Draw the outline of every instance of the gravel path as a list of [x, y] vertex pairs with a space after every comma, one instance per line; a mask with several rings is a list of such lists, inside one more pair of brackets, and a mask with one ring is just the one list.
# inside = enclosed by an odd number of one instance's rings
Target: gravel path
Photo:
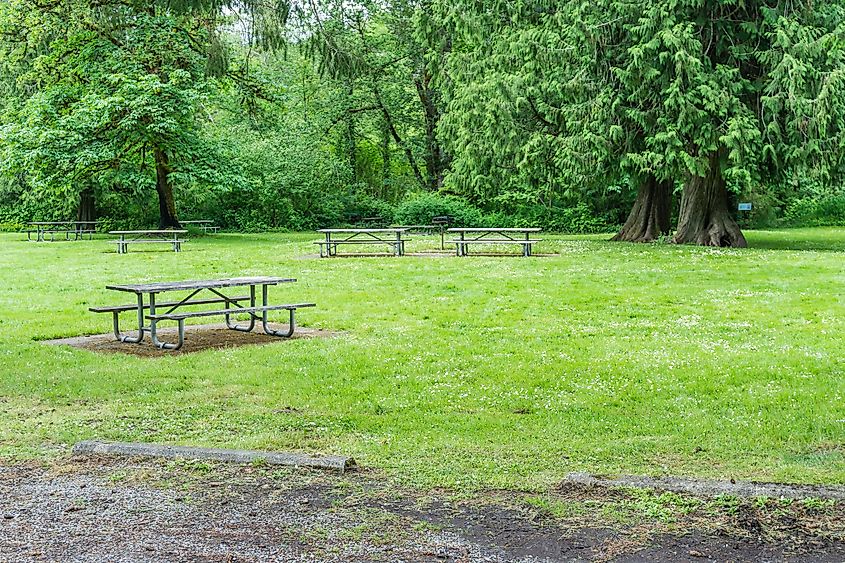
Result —
[[102, 460], [64, 461], [48, 465], [0, 465], [0, 561], [136, 562], [347, 561], [450, 561], [454, 562], [545, 561], [845, 561], [845, 545], [826, 540], [795, 550], [795, 542], [773, 543], [746, 533], [746, 537], [713, 536], [694, 529], [679, 530], [683, 535], [664, 534], [662, 528], [646, 529], [639, 523], [626, 529], [600, 526], [590, 518], [567, 524], [536, 511], [508, 492], [455, 501], [445, 491], [409, 492], [366, 473], [338, 475], [309, 471], [166, 462], [124, 462]]

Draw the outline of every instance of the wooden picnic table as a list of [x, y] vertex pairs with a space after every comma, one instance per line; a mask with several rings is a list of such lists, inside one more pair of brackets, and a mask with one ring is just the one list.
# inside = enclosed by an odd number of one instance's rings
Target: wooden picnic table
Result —
[[31, 236], [33, 232], [36, 234], [36, 242], [45, 242], [45, 234], [50, 233], [50, 241], [54, 241], [56, 232], [65, 234], [65, 240], [70, 240], [70, 234], [74, 234], [74, 240], [80, 240], [87, 233], [91, 239], [96, 229], [97, 221], [32, 221], [27, 223], [32, 229], [27, 230], [27, 240], [32, 240]]
[[337, 256], [337, 246], [348, 244], [364, 244], [371, 245], [383, 244], [393, 247], [393, 256], [404, 256], [404, 243], [408, 240], [402, 236], [409, 230], [405, 228], [342, 228], [340, 229], [320, 229], [319, 232], [325, 235], [325, 241], [314, 242], [320, 246], [320, 257], [326, 257]]
[[[210, 316], [223, 316], [229, 329], [245, 332], [253, 331], [257, 319], [261, 320], [263, 329], [266, 334], [285, 338], [293, 335], [295, 328], [294, 312], [299, 308], [314, 307], [314, 303], [270, 305], [267, 288], [284, 283], [294, 283], [297, 279], [261, 276], [218, 279], [109, 285], [105, 289], [135, 294], [137, 303], [127, 305], [89, 308], [94, 313], [113, 313], [113, 331], [116, 339], [122, 342], [139, 343], [143, 341], [145, 333], [149, 333], [153, 344], [161, 349], [174, 350], [181, 348], [184, 341], [184, 323], [186, 319]], [[176, 343], [163, 342], [158, 337], [157, 326], [160, 321], [176, 321], [178, 328], [178, 339]], [[275, 331], [268, 326], [268, 311], [287, 310], [289, 314], [288, 331]], [[119, 313], [134, 311], [137, 317], [137, 334], [133, 336], [122, 334], [119, 324]], [[168, 292], [190, 292], [186, 297], [168, 302], [157, 302], [157, 295]], [[249, 322], [245, 326], [232, 322], [231, 316], [239, 314], [249, 314]], [[224, 290], [249, 287], [248, 295], [225, 295]], [[198, 306], [223, 304], [223, 309], [184, 310]], [[261, 285], [261, 305], [256, 305], [256, 289]], [[204, 292], [205, 297], [197, 299], [197, 295]]]
[[166, 243], [171, 244], [174, 252], [181, 252], [181, 245], [185, 240], [180, 239], [179, 235], [187, 234], [188, 231], [183, 229], [167, 229], [165, 230], [123, 230], [109, 231], [108, 234], [120, 237], [113, 242], [117, 244], [117, 253], [122, 254], [127, 253], [130, 244], [143, 243]]
[[523, 256], [532, 256], [532, 245], [541, 239], [532, 239], [530, 235], [541, 232], [541, 228], [475, 228], [449, 228], [448, 232], [457, 234], [460, 238], [449, 242], [455, 243], [457, 247], [457, 256], [469, 256], [467, 247], [472, 244], [484, 244], [503, 245], [514, 244], [522, 246]]

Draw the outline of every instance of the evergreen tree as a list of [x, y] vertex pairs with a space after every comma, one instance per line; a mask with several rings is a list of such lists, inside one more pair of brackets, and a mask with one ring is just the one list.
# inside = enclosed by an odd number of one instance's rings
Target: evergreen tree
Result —
[[797, 175], [831, 179], [842, 171], [845, 94], [842, 89], [844, 13], [840, 1], [807, 2], [722, 0], [630, 0], [499, 2], [464, 1], [439, 3], [438, 16], [450, 25], [455, 37], [454, 53], [446, 72], [452, 87], [448, 116], [443, 128], [456, 155], [454, 183], [470, 190], [521, 191], [534, 198], [544, 190], [591, 189], [614, 180], [631, 179], [640, 192], [618, 240], [651, 240], [668, 229], [670, 189], [677, 183], [683, 185], [675, 242], [744, 247], [746, 242], [729, 209], [730, 194]]

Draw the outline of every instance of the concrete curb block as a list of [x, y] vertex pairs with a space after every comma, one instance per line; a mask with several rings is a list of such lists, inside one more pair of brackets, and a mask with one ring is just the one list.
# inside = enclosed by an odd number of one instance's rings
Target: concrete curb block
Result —
[[622, 475], [616, 478], [607, 478], [579, 472], [568, 474], [564, 481], [568, 483], [610, 488], [617, 487], [625, 487], [644, 488], [710, 497], [724, 495], [740, 497], [762, 497], [795, 499], [814, 498], [845, 500], [845, 486], [813, 485], [798, 485], [771, 483], [742, 482], [666, 477], [657, 477]]
[[95, 455], [152, 457], [174, 459], [197, 459], [226, 462], [243, 463], [263, 462], [272, 465], [294, 466], [336, 470], [342, 472], [356, 467], [354, 459], [340, 456], [324, 456], [316, 457], [299, 454], [195, 447], [132, 443], [117, 443], [94, 441], [83, 441], [73, 445], [72, 454], [76, 456]]

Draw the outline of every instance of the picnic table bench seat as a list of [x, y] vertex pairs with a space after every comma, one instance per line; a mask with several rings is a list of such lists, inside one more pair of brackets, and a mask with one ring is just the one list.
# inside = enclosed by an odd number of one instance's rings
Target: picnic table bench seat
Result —
[[[188, 241], [185, 239], [129, 239], [122, 242], [126, 244], [145, 243], [164, 243], [162, 242], [171, 243], [183, 243]], [[122, 243], [119, 240], [117, 241], [111, 241], [114, 243]]]
[[468, 256], [468, 246], [473, 244], [496, 245], [522, 245], [522, 255], [527, 257], [532, 255], [533, 245], [542, 241], [543, 239], [531, 238], [531, 235], [540, 232], [540, 228], [451, 228], [447, 231], [460, 237], [448, 242], [456, 244], [457, 256]]
[[[147, 319], [155, 322], [163, 320], [177, 321], [177, 331], [178, 339], [174, 349], [180, 348], [184, 341], [184, 323], [186, 319], [221, 315], [225, 317], [228, 328], [244, 332], [251, 331], [256, 320], [263, 320], [265, 332], [273, 336], [286, 337], [292, 336], [295, 330], [295, 311], [300, 308], [315, 307], [316, 303], [301, 303], [280, 305], [230, 308], [218, 310], [212, 310], [185, 312], [145, 315]], [[270, 329], [267, 325], [267, 311], [287, 310], [289, 314], [288, 331], [277, 331]], [[250, 314], [250, 321], [247, 327], [231, 324], [230, 316], [236, 314]], [[262, 312], [262, 316], [255, 314]]]
[[146, 315], [146, 318], [152, 320], [172, 320], [176, 321], [200, 317], [210, 316], [239, 314], [281, 310], [295, 310], [299, 308], [316, 307], [316, 303], [301, 303], [297, 304], [292, 304], [265, 306], [229, 308], [218, 310], [210, 310], [186, 312]]
[[492, 239], [470, 240], [462, 240], [456, 239], [447, 242], [461, 244], [523, 244], [528, 243], [533, 244], [542, 242], [542, 239], [524, 239], [520, 240], [508, 239]]
[[522, 251], [524, 256], [530, 256], [532, 252], [532, 245], [543, 241], [540, 239], [525, 239], [521, 240], [503, 239], [483, 239], [479, 240], [453, 240], [448, 242], [457, 244], [457, 252], [458, 256], [468, 256], [467, 246], [471, 244], [485, 244], [502, 245], [513, 244], [522, 246]]
[[[251, 296], [238, 296], [230, 298], [221, 298], [217, 297], [213, 298], [198, 299], [194, 299], [185, 302], [181, 301], [157, 302], [156, 307], [163, 307], [199, 305], [233, 302], [248, 301]], [[139, 308], [135, 303], [131, 305], [127, 305], [104, 307], [90, 307], [89, 311], [96, 313], [112, 312], [117, 313], [130, 311]], [[149, 304], [147, 303], [142, 306], [145, 309], [149, 309]]]

